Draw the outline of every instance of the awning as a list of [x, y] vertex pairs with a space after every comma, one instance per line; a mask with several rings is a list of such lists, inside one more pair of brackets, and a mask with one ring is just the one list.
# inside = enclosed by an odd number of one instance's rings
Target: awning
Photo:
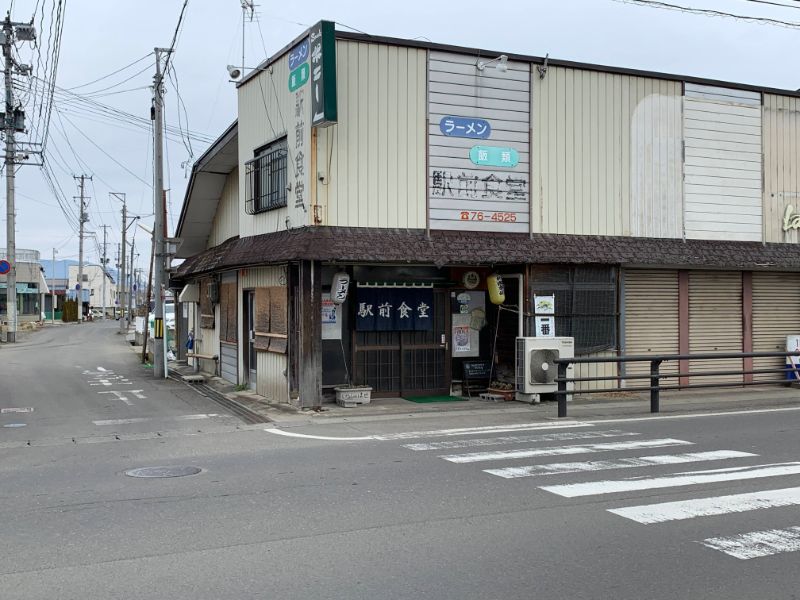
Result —
[[186, 284], [183, 288], [179, 294], [178, 298], [179, 302], [188, 302], [199, 303], [199, 288], [197, 284], [191, 283], [193, 284]]

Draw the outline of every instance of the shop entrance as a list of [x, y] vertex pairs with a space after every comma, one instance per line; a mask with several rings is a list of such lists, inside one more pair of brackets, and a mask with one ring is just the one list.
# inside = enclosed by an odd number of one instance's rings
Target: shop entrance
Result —
[[400, 396], [449, 395], [451, 379], [450, 338], [450, 310], [449, 291], [434, 288], [431, 311], [432, 325], [429, 330], [397, 331], [353, 331], [354, 381], [360, 384], [365, 384], [373, 387], [373, 396], [383, 397]]

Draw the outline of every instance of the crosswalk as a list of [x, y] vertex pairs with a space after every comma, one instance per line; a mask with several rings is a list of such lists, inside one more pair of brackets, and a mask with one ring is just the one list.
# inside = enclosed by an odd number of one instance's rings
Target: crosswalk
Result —
[[[787, 528], [746, 531], [746, 516], [736, 521], [736, 516], [758, 511], [800, 506], [800, 487], [769, 488], [777, 478], [800, 476], [800, 462], [767, 462], [756, 453], [729, 448], [697, 448], [701, 441], [664, 437], [648, 437], [638, 432], [619, 429], [600, 429], [586, 423], [576, 423], [572, 431], [560, 424], [550, 431], [546, 427], [507, 429], [467, 430], [447, 433], [444, 440], [431, 439], [401, 445], [409, 451], [433, 453], [448, 464], [477, 466], [484, 474], [508, 480], [530, 478], [535, 488], [565, 498], [608, 498], [609, 504], [624, 503], [614, 499], [614, 494], [643, 492], [652, 500], [659, 490], [680, 491], [699, 495], [691, 499], [624, 506], [610, 506], [606, 511], [629, 522], [650, 526], [723, 515], [733, 516], [725, 525], [739, 528], [724, 535], [692, 540], [707, 548], [741, 560], [747, 560], [800, 551], [800, 527], [790, 523]], [[708, 496], [703, 490], [705, 485], [751, 481], [768, 489], [751, 492]], [[639, 475], [576, 481], [572, 478], [596, 473], [600, 476], [629, 468]], [[576, 456], [601, 454], [597, 459], [575, 460]], [[670, 473], [664, 473], [664, 467], [684, 466]], [[429, 438], [445, 437], [443, 432], [430, 432]], [[660, 469], [657, 474], [640, 474], [648, 469]], [[414, 438], [425, 438], [424, 432], [415, 432]], [[614, 457], [604, 458], [602, 453], [616, 453]], [[569, 461], [558, 461], [559, 457], [570, 457]], [[745, 458], [749, 464], [735, 464]], [[495, 435], [504, 431], [513, 435]]]

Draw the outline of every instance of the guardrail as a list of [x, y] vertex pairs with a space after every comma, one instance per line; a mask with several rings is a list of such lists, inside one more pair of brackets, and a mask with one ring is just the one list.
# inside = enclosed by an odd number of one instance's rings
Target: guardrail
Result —
[[[634, 380], [649, 380], [649, 386], [629, 387], [618, 387], [589, 390], [581, 390], [580, 393], [638, 392], [650, 391], [650, 413], [660, 412], [660, 392], [664, 390], [675, 390], [709, 388], [738, 387], [752, 385], [787, 383], [786, 374], [792, 372], [796, 380], [800, 382], [800, 368], [792, 365], [785, 365], [780, 368], [718, 371], [693, 371], [663, 374], [659, 371], [662, 364], [669, 361], [684, 361], [761, 358], [800, 357], [800, 352], [751, 352], [745, 353], [674, 354], [670, 355], [652, 355], [555, 359], [558, 371], [555, 381], [558, 387], [556, 394], [559, 418], [567, 416], [567, 396], [575, 392], [567, 390], [569, 383]], [[567, 378], [567, 369], [570, 364], [586, 364], [609, 363], [624, 364], [650, 362], [650, 375], [624, 375], [596, 377]], [[693, 384], [661, 385], [661, 379], [668, 379], [763, 374], [778, 373], [784, 374], [781, 379], [763, 381], [717, 382]]]

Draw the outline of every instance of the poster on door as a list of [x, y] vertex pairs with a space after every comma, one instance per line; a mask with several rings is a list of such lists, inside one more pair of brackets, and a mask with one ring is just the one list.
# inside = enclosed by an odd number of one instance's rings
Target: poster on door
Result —
[[334, 304], [330, 293], [323, 293], [321, 305], [322, 307], [322, 314], [321, 327], [323, 340], [340, 340], [342, 328], [341, 319], [341, 305]]
[[457, 358], [476, 357], [480, 356], [480, 332], [486, 325], [486, 293], [482, 291], [469, 290], [451, 292], [452, 345], [451, 356]]

